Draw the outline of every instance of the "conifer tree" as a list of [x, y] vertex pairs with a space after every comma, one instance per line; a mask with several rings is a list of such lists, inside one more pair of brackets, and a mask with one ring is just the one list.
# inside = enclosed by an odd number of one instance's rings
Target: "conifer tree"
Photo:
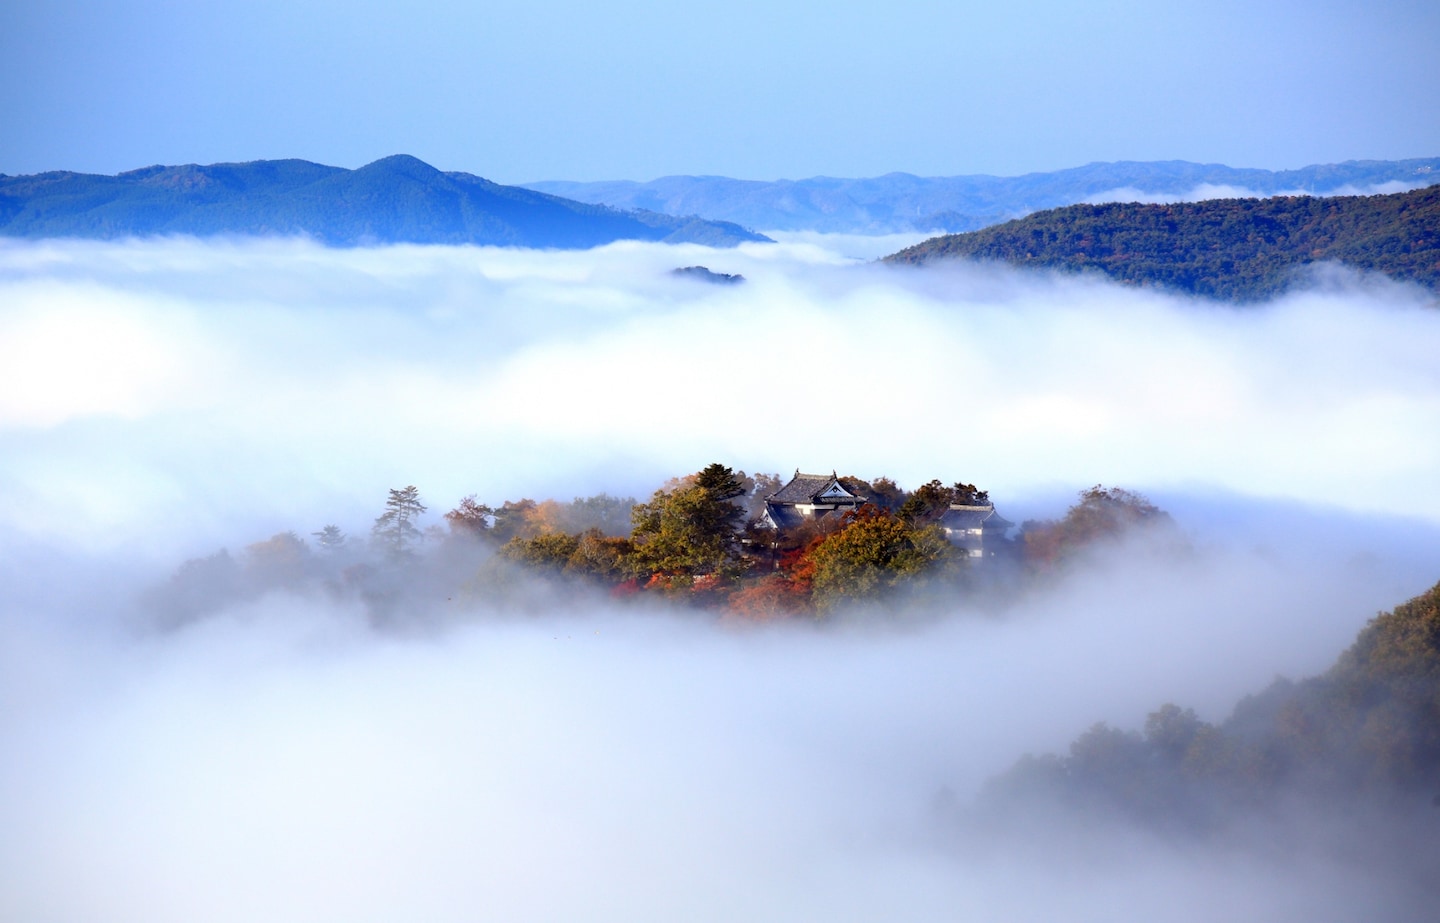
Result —
[[326, 551], [336, 551], [345, 545], [346, 537], [344, 533], [337, 525], [327, 524], [319, 531], [311, 533], [316, 539], [319, 546]]
[[421, 541], [422, 535], [413, 523], [428, 509], [418, 500], [418, 488], [412, 485], [401, 489], [390, 489], [384, 513], [375, 520], [371, 535], [394, 556], [403, 556], [409, 553], [408, 545]]
[[731, 468], [717, 463], [710, 465], [671, 491], [657, 491], [648, 503], [636, 505], [632, 512], [632, 536], [636, 542], [635, 562], [644, 572], [693, 575], [731, 572], [739, 566], [739, 531], [746, 509], [732, 501], [743, 496], [743, 486]]

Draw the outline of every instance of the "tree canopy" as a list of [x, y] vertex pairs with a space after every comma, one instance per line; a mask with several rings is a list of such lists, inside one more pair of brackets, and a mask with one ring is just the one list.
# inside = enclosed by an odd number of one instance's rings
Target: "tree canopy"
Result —
[[1298, 682], [1280, 679], [1264, 690], [1241, 700], [1227, 719], [1215, 725], [1203, 721], [1190, 709], [1167, 703], [1148, 716], [1142, 732], [1127, 732], [1099, 723], [1074, 740], [1067, 755], [1024, 759], [990, 785], [987, 798], [992, 805], [1034, 804], [1037, 798], [1056, 799], [1073, 807], [1098, 808], [1146, 823], [1187, 824], [1204, 830], [1234, 815], [1234, 808], [1276, 802], [1281, 795], [1352, 804], [1363, 796], [1418, 805], [1440, 804], [1440, 589], [1440, 584], [1370, 621], [1332, 667], [1321, 675]]
[[1028, 522], [1024, 524], [1023, 536], [1027, 558], [1042, 568], [1051, 567], [1098, 543], [1116, 540], [1137, 528], [1170, 525], [1170, 517], [1142, 495], [1122, 488], [1098, 485], [1080, 492], [1078, 502], [1069, 508], [1064, 518], [1057, 522]]
[[935, 526], [915, 526], [904, 519], [874, 507], [863, 507], [849, 516], [850, 522], [842, 529], [824, 538], [811, 552], [814, 600], [822, 610], [831, 608], [843, 601], [872, 601], [888, 591], [914, 581], [919, 576], [956, 560], [956, 550]]
[[422, 539], [422, 533], [413, 523], [428, 509], [419, 500], [417, 487], [411, 485], [401, 489], [390, 489], [384, 512], [375, 520], [371, 536], [393, 555], [402, 556], [409, 553], [412, 547]]
[[175, 613], [176, 624], [205, 609], [203, 584], [217, 587], [210, 606], [273, 588], [323, 584], [327, 592], [354, 593], [386, 620], [404, 596], [430, 580], [429, 593], [447, 598], [518, 599], [527, 585], [565, 592], [606, 592], [620, 597], [648, 593], [741, 618], [824, 617], [848, 606], [896, 601], [922, 589], [954, 595], [1014, 585], [1097, 542], [1124, 534], [1137, 523], [1166, 522], [1167, 516], [1139, 495], [1117, 488], [1092, 487], [1060, 522], [1027, 523], [1022, 542], [1009, 538], [1002, 529], [985, 533], [983, 563], [974, 560], [974, 528], [953, 540], [939, 521], [954, 505], [986, 507], [988, 492], [963, 481], [930, 480], [910, 492], [884, 476], [869, 482], [849, 474], [838, 480], [863, 502], [855, 509], [814, 510], [767, 518], [765, 501], [785, 485], [777, 475], [748, 474], [718, 462], [668, 481], [645, 502], [603, 493], [569, 501], [524, 498], [491, 504], [469, 494], [443, 515], [443, 526], [419, 527], [426, 508], [415, 485], [390, 490], [383, 513], [374, 520], [369, 543], [354, 544], [332, 523], [309, 534], [320, 555], [294, 532], [250, 545], [237, 560], [224, 553], [184, 564], [170, 587], [156, 592]]
[[632, 540], [635, 545], [635, 564], [642, 570], [670, 575], [726, 574], [734, 572], [740, 561], [740, 529], [745, 513], [744, 507], [732, 502], [743, 495], [741, 484], [732, 469], [715, 462], [671, 490], [658, 490], [647, 503], [637, 505], [632, 512]]

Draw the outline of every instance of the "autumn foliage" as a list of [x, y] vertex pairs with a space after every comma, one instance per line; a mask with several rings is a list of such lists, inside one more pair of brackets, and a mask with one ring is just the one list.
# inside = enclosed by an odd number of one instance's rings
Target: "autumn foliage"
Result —
[[968, 483], [931, 480], [909, 493], [887, 478], [836, 478], [862, 504], [857, 507], [787, 518], [784, 527], [764, 518], [765, 500], [785, 485], [778, 475], [748, 474], [717, 463], [666, 483], [645, 501], [603, 494], [569, 501], [523, 498], [490, 505], [469, 494], [443, 515], [443, 526], [422, 523], [426, 508], [414, 486], [392, 491], [366, 542], [330, 524], [313, 533], [318, 552], [292, 531], [252, 545], [237, 560], [225, 552], [188, 562], [154, 595], [167, 620], [179, 624], [225, 602], [277, 589], [308, 586], [357, 595], [373, 610], [394, 611], [408, 593], [509, 605], [542, 584], [557, 592], [599, 590], [616, 599], [660, 599], [756, 621], [825, 616], [861, 605], [870, 611], [926, 592], [952, 598], [988, 581], [991, 586], [1063, 566], [1084, 549], [1128, 533], [1137, 527], [1168, 522], [1168, 517], [1141, 496], [1118, 488], [1093, 487], [1058, 521], [1027, 523], [1018, 539], [989, 535], [983, 564], [949, 539], [941, 523], [947, 511], [985, 509], [989, 494]]
[[1138, 528], [1162, 527], [1170, 524], [1170, 517], [1141, 495], [1121, 488], [1107, 488], [1097, 485], [1080, 493], [1079, 502], [1070, 508], [1065, 517], [1057, 522], [1026, 522], [1023, 531], [1025, 558], [1037, 569], [1050, 570], [1070, 559], [1085, 549], [1116, 540]]

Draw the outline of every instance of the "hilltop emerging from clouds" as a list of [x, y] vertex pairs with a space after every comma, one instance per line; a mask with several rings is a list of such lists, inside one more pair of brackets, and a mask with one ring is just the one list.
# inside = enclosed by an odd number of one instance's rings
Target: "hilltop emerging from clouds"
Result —
[[626, 239], [725, 246], [768, 239], [733, 224], [583, 203], [517, 187], [500, 185], [464, 172], [442, 172], [413, 157], [396, 154], [355, 170], [293, 160], [208, 165], [154, 166], [109, 176], [63, 172], [0, 178], [0, 235], [19, 237], [121, 238], [166, 235], [246, 235], [309, 236], [332, 246], [388, 243], [467, 244], [569, 249], [582, 249]]
[[1333, 262], [1440, 289], [1440, 185], [1409, 192], [1390, 195], [1229, 199], [1189, 203], [1076, 205], [1042, 212], [982, 230], [933, 238], [885, 258], [889, 263], [919, 265], [956, 258], [1002, 261], [1021, 267], [1101, 273], [1126, 284], [1156, 286], [1216, 298], [1253, 302], [1282, 293], [1312, 263]]

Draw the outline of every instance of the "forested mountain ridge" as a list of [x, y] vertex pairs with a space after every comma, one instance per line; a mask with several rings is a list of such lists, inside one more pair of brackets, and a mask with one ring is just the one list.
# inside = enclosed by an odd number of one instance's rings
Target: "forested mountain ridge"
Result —
[[627, 239], [733, 246], [741, 242], [768, 240], [733, 224], [640, 211], [625, 211], [495, 183], [467, 173], [441, 171], [411, 156], [395, 155], [354, 170], [294, 160], [207, 165], [153, 166], [111, 176], [58, 172], [26, 176], [0, 176], [0, 235], [26, 238], [71, 237], [106, 239], [158, 235], [306, 235], [334, 247], [384, 243], [464, 244], [579, 249]]
[[933, 238], [884, 258], [886, 263], [921, 265], [948, 258], [1002, 261], [1018, 266], [1075, 271], [1097, 271], [1128, 284], [1155, 286], [1221, 299], [1251, 302], [1273, 296], [1288, 288], [1307, 264], [1331, 261], [1440, 289], [1440, 185], [1409, 192], [1374, 196], [1249, 198], [1168, 204], [1121, 203], [1071, 206], [1038, 213], [979, 231]]
[[1276, 171], [1180, 161], [1094, 163], [1068, 169], [1006, 177], [986, 175], [924, 177], [899, 172], [871, 178], [814, 177], [800, 180], [753, 181], [716, 176], [668, 176], [646, 182], [618, 181], [586, 182], [549, 181], [524, 184], [530, 188], [583, 201], [676, 214], [694, 214], [765, 230], [874, 234], [974, 230], [1038, 211], [1083, 202], [1208, 198], [1287, 194], [1331, 195], [1399, 191], [1440, 180], [1440, 157], [1394, 161], [1352, 161]]

